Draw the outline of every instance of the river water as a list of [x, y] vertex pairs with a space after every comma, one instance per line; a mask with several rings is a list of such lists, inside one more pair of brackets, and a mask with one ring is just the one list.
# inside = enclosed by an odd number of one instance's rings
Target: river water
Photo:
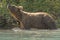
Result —
[[17, 29], [13, 29], [11, 30], [0, 30], [0, 40], [60, 40], [60, 29], [54, 30], [36, 30], [38, 29], [34, 30], [36, 29], [30, 30], [23, 30]]

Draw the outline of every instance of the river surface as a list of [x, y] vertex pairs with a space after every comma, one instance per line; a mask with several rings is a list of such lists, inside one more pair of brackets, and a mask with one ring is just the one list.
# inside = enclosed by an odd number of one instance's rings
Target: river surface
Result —
[[60, 40], [60, 29], [54, 30], [34, 30], [36, 29], [32, 30], [23, 30], [17, 29], [13, 29], [11, 30], [0, 30], [0, 40]]

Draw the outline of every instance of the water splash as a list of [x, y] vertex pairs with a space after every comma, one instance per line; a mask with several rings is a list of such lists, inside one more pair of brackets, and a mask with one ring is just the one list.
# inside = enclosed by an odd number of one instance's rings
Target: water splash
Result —
[[17, 32], [21, 32], [22, 30], [20, 28], [16, 27], [12, 29], [12, 31]]

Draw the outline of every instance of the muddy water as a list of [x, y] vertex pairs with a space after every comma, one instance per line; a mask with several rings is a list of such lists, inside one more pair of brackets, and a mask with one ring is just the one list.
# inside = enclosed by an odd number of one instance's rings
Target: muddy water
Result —
[[23, 30], [17, 29], [13, 29], [11, 30], [0, 30], [0, 40], [60, 40], [60, 29], [54, 30], [34, 30], [36, 29], [32, 30]]

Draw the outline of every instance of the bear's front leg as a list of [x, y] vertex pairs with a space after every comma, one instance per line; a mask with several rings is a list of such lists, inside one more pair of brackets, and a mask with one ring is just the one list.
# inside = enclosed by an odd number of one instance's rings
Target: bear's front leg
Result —
[[31, 27], [30, 22], [31, 21], [27, 20], [22, 24], [24, 25], [24, 29], [29, 30], [30, 30]]
[[25, 29], [23, 24], [24, 23], [20, 22], [20, 29]]

